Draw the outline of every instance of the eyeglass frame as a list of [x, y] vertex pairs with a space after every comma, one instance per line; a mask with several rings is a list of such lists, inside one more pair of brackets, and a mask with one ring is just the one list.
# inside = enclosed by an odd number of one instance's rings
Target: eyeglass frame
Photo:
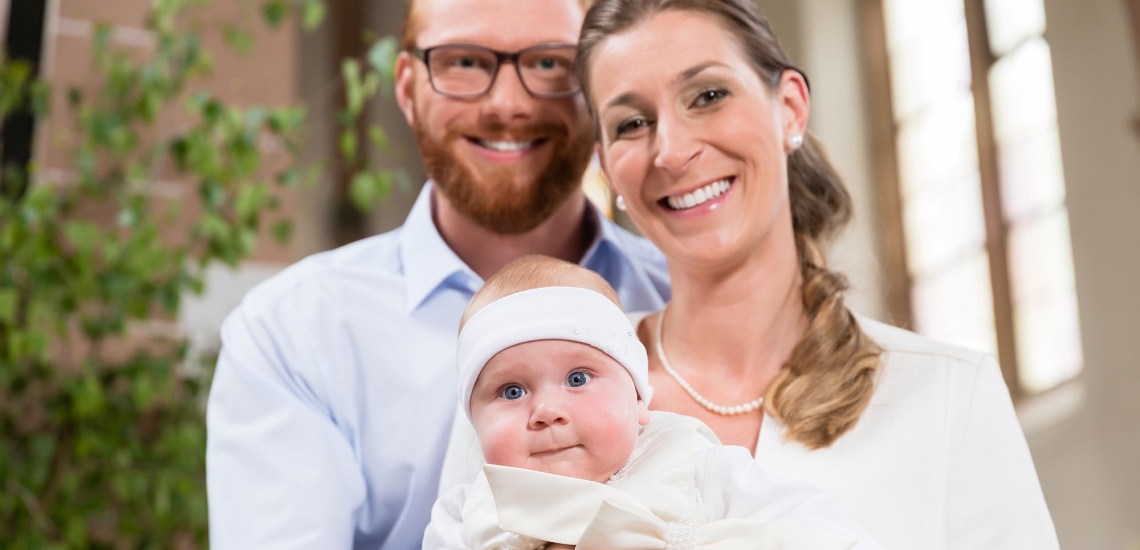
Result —
[[[500, 69], [504, 62], [509, 62], [515, 66], [517, 76], [525, 91], [533, 97], [540, 99], [559, 99], [571, 97], [581, 92], [581, 83], [573, 90], [548, 94], [540, 94], [531, 90], [522, 74], [520, 66], [518, 62], [523, 54], [536, 50], [561, 48], [576, 49], [577, 45], [571, 44], [557, 43], [539, 44], [518, 50], [504, 52], [480, 45], [463, 43], [443, 44], [426, 48], [413, 47], [408, 51], [423, 62], [428, 71], [429, 82], [435, 92], [450, 98], [461, 99], [474, 99], [486, 95], [493, 87]], [[435, 85], [434, 78], [429, 61], [431, 52], [436, 49], [453, 47], [468, 48], [484, 51], [493, 54], [497, 59], [487, 87], [479, 93], [458, 94], [440, 91]]]

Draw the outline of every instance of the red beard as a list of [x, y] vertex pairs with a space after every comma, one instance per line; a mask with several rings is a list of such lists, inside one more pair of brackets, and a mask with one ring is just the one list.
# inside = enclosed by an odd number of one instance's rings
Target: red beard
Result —
[[[591, 156], [593, 140], [589, 127], [582, 127], [573, 139], [567, 126], [547, 123], [508, 128], [498, 124], [482, 126], [475, 132], [464, 132], [462, 128], [450, 128], [442, 140], [434, 140], [420, 126], [418, 121], [413, 129], [422, 155], [426, 172], [450, 204], [470, 220], [482, 227], [501, 234], [520, 234], [532, 230], [550, 217], [579, 186]], [[542, 136], [553, 149], [550, 159], [534, 180], [521, 189], [514, 188], [509, 181], [518, 169], [510, 166], [486, 170], [476, 175], [447, 149], [449, 144], [459, 144], [472, 134], [489, 138], [509, 135], [513, 140], [523, 136]]]

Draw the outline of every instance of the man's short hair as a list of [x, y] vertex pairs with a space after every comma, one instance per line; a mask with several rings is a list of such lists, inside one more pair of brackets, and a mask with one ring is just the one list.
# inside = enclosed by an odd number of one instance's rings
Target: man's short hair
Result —
[[[408, 5], [402, 27], [400, 42], [401, 49], [405, 51], [410, 51], [416, 47], [416, 41], [419, 30], [418, 22], [415, 17], [415, 9], [416, 0], [407, 0]], [[578, 0], [583, 9], [587, 10], [593, 5], [596, 0]], [[521, 0], [525, 2], [531, 0]]]
[[468, 320], [482, 308], [497, 300], [516, 293], [537, 288], [562, 286], [583, 288], [600, 293], [621, 308], [621, 304], [616, 292], [607, 281], [595, 272], [576, 264], [541, 255], [527, 255], [509, 264], [487, 280], [483, 287], [476, 293], [462, 315], [459, 327], [461, 331]]

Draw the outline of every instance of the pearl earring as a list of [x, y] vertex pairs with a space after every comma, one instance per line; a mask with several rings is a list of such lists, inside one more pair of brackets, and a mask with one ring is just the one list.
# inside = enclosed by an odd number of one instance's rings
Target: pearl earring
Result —
[[615, 205], [617, 209], [623, 212], [627, 210], [627, 207], [623, 197], [620, 195], [618, 195], [615, 200]]
[[803, 145], [804, 139], [802, 135], [798, 134], [794, 134], [789, 137], [788, 142], [789, 145], [793, 150], [797, 149]]

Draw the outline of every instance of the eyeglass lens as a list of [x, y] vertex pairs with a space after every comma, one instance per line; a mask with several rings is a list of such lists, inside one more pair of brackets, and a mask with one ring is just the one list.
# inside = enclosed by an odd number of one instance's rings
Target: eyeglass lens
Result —
[[[491, 50], [461, 46], [441, 46], [432, 49], [429, 58], [429, 69], [434, 87], [439, 93], [459, 95], [478, 95], [486, 92], [492, 85], [498, 63], [498, 56]], [[565, 47], [541, 47], [521, 51], [517, 63], [517, 70], [526, 89], [536, 95], [560, 95], [578, 90], [578, 83], [574, 68], [574, 49]]]

